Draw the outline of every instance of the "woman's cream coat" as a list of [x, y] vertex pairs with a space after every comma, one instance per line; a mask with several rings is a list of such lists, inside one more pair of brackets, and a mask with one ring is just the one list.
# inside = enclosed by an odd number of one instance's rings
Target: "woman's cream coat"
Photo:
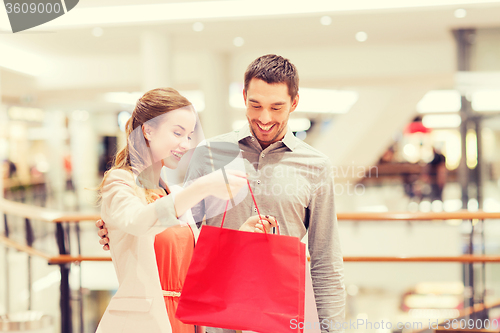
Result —
[[[135, 333], [139, 332], [158, 333], [168, 333], [172, 331], [167, 314], [159, 278], [154, 248], [155, 235], [161, 232], [170, 226], [179, 225], [174, 206], [174, 196], [177, 189], [169, 195], [159, 199], [152, 203], [147, 203], [144, 190], [136, 185], [133, 174], [124, 170], [112, 170], [108, 175], [102, 191], [102, 198], [101, 217], [105, 221], [108, 231], [111, 256], [114, 264], [120, 287], [112, 298], [99, 324], [96, 333]], [[187, 223], [195, 223], [189, 210], [179, 219]]]

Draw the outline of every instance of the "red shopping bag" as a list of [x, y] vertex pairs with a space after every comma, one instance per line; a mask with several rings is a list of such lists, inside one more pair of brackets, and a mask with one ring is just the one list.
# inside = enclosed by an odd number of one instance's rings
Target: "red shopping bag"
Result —
[[303, 332], [296, 323], [304, 323], [305, 277], [305, 245], [296, 237], [269, 234], [252, 233], [221, 228], [222, 227], [203, 226], [192, 259], [181, 294], [176, 317], [185, 323], [238, 330], [248, 330], [262, 333]]

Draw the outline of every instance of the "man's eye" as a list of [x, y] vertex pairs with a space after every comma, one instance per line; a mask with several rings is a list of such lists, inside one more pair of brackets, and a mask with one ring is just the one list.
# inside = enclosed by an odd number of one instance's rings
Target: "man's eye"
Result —
[[259, 109], [261, 107], [259, 106], [253, 105], [255, 106], [251, 106], [255, 109]]
[[281, 108], [272, 108], [272, 110], [277, 111], [281, 110]]

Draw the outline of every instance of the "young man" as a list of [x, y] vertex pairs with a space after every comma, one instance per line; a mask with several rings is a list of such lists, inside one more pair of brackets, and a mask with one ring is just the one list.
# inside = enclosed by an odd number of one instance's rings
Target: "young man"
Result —
[[[302, 141], [295, 137], [287, 125], [290, 114], [296, 109], [299, 99], [298, 89], [299, 79], [296, 67], [286, 59], [277, 55], [265, 55], [252, 62], [248, 67], [245, 74], [243, 95], [247, 109], [246, 116], [249, 124], [238, 130], [209, 139], [208, 143], [224, 142], [236, 144], [242, 152], [245, 167], [259, 210], [277, 218], [280, 225], [281, 234], [303, 238], [308, 230], [308, 246], [311, 258], [311, 272], [318, 313], [323, 332], [339, 331], [344, 319], [345, 302], [343, 276], [343, 262], [339, 240], [338, 228], [334, 205], [332, 165], [327, 157]], [[226, 202], [212, 197], [207, 197], [191, 209], [196, 221], [201, 221], [205, 215], [207, 225], [220, 226], [221, 218]], [[258, 214], [249, 193], [234, 207], [227, 211], [224, 227], [236, 229], [245, 222], [248, 216]], [[213, 171], [209, 163], [191, 163], [186, 176], [186, 182]], [[208, 333], [235, 332], [230, 330], [207, 328]]]
[[[320, 323], [322, 332], [330, 332], [341, 331], [344, 318], [345, 301], [343, 275], [343, 262], [340, 245], [334, 202], [332, 165], [326, 156], [295, 137], [287, 125], [290, 114], [296, 109], [299, 99], [298, 91], [299, 79], [296, 67], [285, 58], [275, 55], [265, 55], [252, 62], [246, 70], [243, 96], [247, 107], [246, 116], [249, 122], [242, 129], [218, 136], [208, 140], [209, 144], [228, 143], [238, 146], [242, 153], [246, 171], [260, 211], [276, 217], [280, 226], [281, 234], [303, 238], [308, 230], [308, 246], [311, 258], [311, 274]], [[207, 197], [191, 209], [196, 222], [205, 219], [207, 225], [220, 226], [226, 202], [212, 197]], [[238, 204], [227, 211], [224, 227], [238, 229], [249, 216], [257, 214], [257, 210], [249, 194], [242, 198], [235, 198]], [[186, 175], [187, 182], [211, 172], [213, 165], [205, 161], [196, 160], [197, 163], [191, 163]], [[217, 328], [207, 328], [207, 333], [229, 333], [234, 331]], [[269, 283], [281, 283], [271, 278]], [[107, 243], [105, 238], [100, 244]]]

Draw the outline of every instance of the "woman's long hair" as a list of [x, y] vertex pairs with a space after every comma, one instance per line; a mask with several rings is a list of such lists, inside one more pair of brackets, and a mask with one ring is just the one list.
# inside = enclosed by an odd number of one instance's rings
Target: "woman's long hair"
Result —
[[[148, 142], [144, 137], [142, 127], [145, 123], [155, 128], [161, 123], [164, 115], [171, 111], [192, 106], [190, 102], [173, 88], [158, 88], [146, 92], [137, 102], [131, 117], [127, 122], [125, 128], [127, 143], [125, 147], [116, 153], [114, 164], [104, 175], [103, 179], [98, 188], [99, 194], [99, 202], [101, 199], [101, 193], [109, 172], [116, 169], [121, 169], [133, 172], [136, 177], [140, 178], [147, 168], [152, 166], [153, 162]], [[150, 198], [153, 193], [147, 188], [145, 188], [147, 201], [150, 201], [155, 198]]]

